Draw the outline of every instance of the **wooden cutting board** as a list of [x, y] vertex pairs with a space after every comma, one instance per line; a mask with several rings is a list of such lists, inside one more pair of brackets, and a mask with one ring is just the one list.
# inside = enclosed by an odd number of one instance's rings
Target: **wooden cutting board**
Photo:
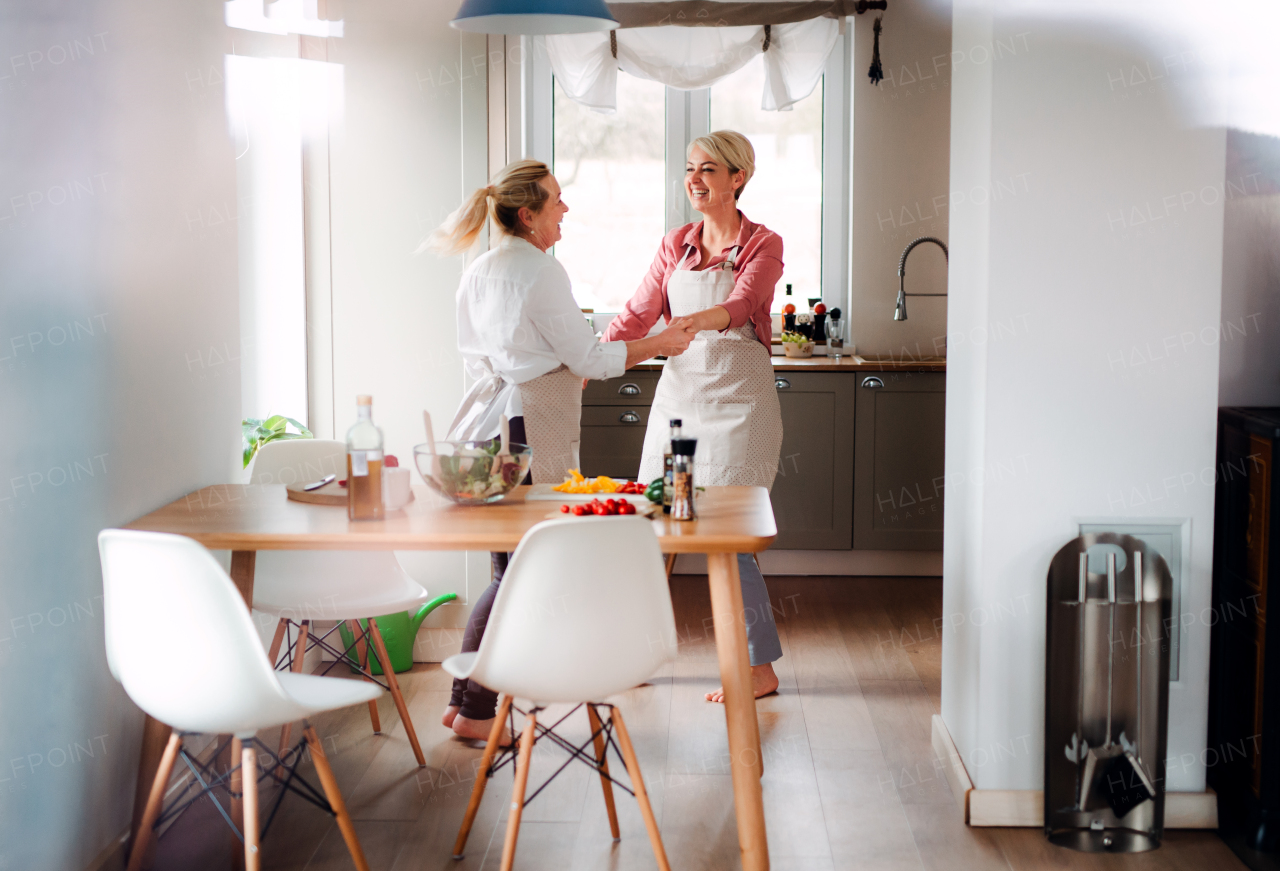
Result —
[[340, 486], [337, 481], [333, 481], [314, 491], [306, 491], [302, 489], [303, 485], [287, 485], [287, 495], [290, 500], [306, 503], [324, 505], [346, 507], [348, 503], [347, 488]]
[[[348, 503], [347, 488], [341, 486], [335, 481], [313, 491], [306, 491], [302, 489], [303, 485], [293, 485], [287, 486], [287, 495], [290, 500], [312, 504], [346, 507]], [[411, 489], [409, 501], [414, 501], [415, 497]]]

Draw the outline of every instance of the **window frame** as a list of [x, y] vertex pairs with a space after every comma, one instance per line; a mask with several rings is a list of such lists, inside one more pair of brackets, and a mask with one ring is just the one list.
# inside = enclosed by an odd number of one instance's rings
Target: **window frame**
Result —
[[[852, 31], [847, 19], [840, 19], [840, 33], [825, 66], [823, 78], [822, 185], [820, 280], [823, 301], [830, 307], [840, 306], [848, 310], [851, 299], [850, 255], [851, 243], [852, 131], [851, 83]], [[507, 64], [506, 92], [519, 98], [507, 100], [507, 153], [510, 159], [526, 157], [552, 164], [554, 147], [553, 76], [544, 37], [521, 36], [519, 46], [522, 57]], [[687, 91], [666, 87], [665, 172], [665, 226], [669, 230], [693, 221], [692, 209], [682, 191], [687, 143], [710, 131], [710, 88]]]

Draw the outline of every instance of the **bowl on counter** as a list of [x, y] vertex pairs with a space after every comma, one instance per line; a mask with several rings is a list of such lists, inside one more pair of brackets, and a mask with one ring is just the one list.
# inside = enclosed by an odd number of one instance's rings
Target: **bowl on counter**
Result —
[[528, 471], [533, 451], [528, 445], [510, 443], [508, 455], [499, 456], [500, 444], [498, 439], [478, 441], [441, 441], [434, 444], [423, 443], [414, 447], [415, 466], [429, 487], [457, 504], [480, 505], [499, 501], [523, 481]]
[[805, 342], [782, 342], [785, 356], [795, 358], [805, 358], [812, 357], [814, 352], [815, 343], [811, 341]]

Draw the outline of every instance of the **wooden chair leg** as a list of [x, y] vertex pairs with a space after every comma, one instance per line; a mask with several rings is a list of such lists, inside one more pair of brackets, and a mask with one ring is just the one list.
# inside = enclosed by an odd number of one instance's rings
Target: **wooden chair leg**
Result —
[[152, 784], [135, 842], [131, 844], [127, 871], [139, 871], [142, 867], [148, 847], [153, 837], [153, 827], [160, 814], [164, 796], [182, 741], [180, 736], [176, 731], [171, 733], [169, 740], [165, 747], [155, 778]]
[[659, 828], [651, 807], [638, 761], [620, 712], [615, 706], [612, 710], [612, 718], [634, 792], [638, 801], [655, 856], [660, 871], [671, 871], [663, 845]]
[[361, 848], [354, 826], [320, 741], [313, 727], [304, 721], [304, 733], [310, 749], [317, 773], [328, 801], [334, 811], [339, 828], [354, 863], [358, 871], [369, 871], [369, 866]]
[[384, 675], [419, 766], [425, 766], [425, 757], [421, 748], [404, 699], [398, 684], [386, 647], [375, 618], [370, 617], [368, 621], [376, 653], [382, 666]]
[[665, 554], [665, 567], [667, 578], [670, 579], [676, 562], [677, 554], [673, 553]]
[[[232, 769], [228, 784], [230, 795], [230, 814], [233, 825], [238, 828], [242, 836], [246, 833], [243, 796], [244, 792], [243, 769], [239, 767], [243, 757], [243, 744], [241, 739], [233, 736], [230, 745], [230, 751], [227, 758]], [[243, 856], [237, 848], [237, 841], [233, 832], [232, 837], [233, 856], [232, 865], [233, 869], [243, 868]]]
[[279, 618], [275, 633], [268, 652], [268, 658], [273, 670], [277, 667], [280, 649], [287, 633], [288, 621], [284, 618]]
[[466, 813], [455, 842], [453, 854], [454, 860], [463, 858], [466, 843], [477, 813], [489, 778], [488, 771], [501, 739], [502, 731], [513, 701], [511, 696], [505, 694], [501, 700], [493, 726], [480, 761]]
[[[346, 621], [348, 629], [356, 640], [356, 652], [362, 669], [368, 672], [368, 646], [358, 620], [352, 619]], [[381, 734], [380, 717], [376, 700], [370, 700], [368, 704], [373, 732], [377, 734]]]
[[532, 709], [526, 717], [525, 727], [522, 735], [516, 767], [515, 778], [501, 862], [500, 871], [511, 871], [513, 866], [525, 794], [530, 771], [532, 751], [534, 743], [536, 724], [536, 714]]
[[[291, 672], [301, 674], [306, 651], [310, 625], [310, 620], [303, 620], [300, 625], [298, 637], [293, 648]], [[283, 758], [288, 751], [288, 746], [291, 735], [292, 723], [286, 723], [281, 728], [279, 748], [277, 755]]]
[[260, 871], [258, 796], [257, 782], [258, 778], [256, 750], [251, 743], [242, 747], [240, 755], [241, 767], [241, 778], [243, 785], [243, 819], [242, 830], [244, 842], [245, 871]]
[[606, 748], [605, 737], [601, 730], [602, 726], [599, 716], [593, 705], [587, 704], [587, 710], [590, 727], [594, 736], [594, 745], [595, 755], [601, 776], [601, 783], [612, 835], [615, 841], [620, 841], [620, 832], [606, 755]]

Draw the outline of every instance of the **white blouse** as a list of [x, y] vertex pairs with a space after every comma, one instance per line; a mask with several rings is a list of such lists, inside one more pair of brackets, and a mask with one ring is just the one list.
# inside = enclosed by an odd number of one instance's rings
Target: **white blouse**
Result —
[[625, 341], [600, 343], [574, 299], [568, 274], [559, 262], [524, 239], [504, 234], [496, 247], [476, 258], [464, 273], [457, 294], [458, 345], [467, 374], [477, 381], [497, 374], [505, 383], [505, 412], [509, 418], [522, 414], [519, 391], [513, 387], [565, 366], [578, 377], [604, 380], [624, 374], [627, 354]]

